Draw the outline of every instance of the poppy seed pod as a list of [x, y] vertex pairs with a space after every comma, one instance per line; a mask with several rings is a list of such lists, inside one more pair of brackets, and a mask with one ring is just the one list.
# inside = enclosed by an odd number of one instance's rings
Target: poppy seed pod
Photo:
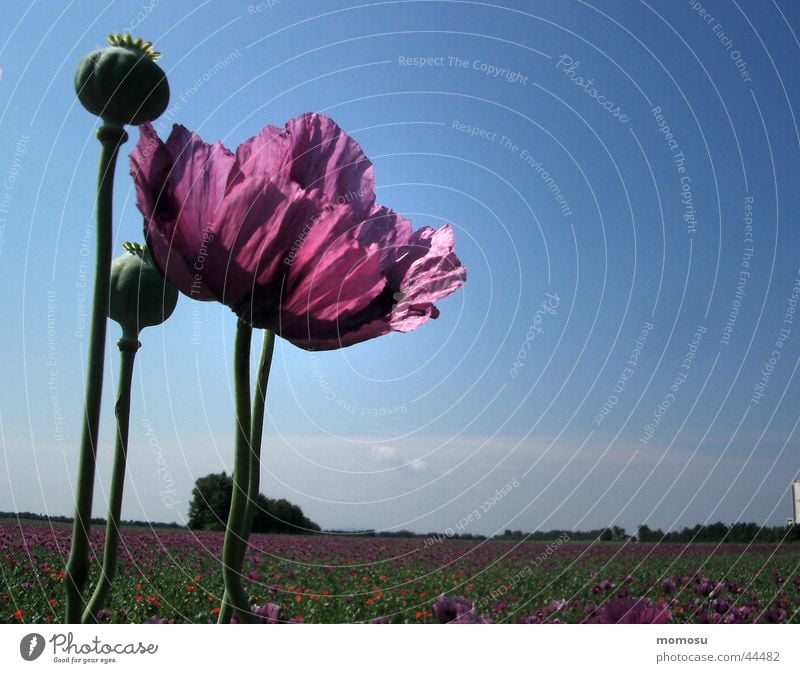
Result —
[[178, 298], [178, 290], [162, 276], [160, 272], [150, 260], [147, 248], [135, 243], [127, 243], [123, 246], [127, 252], [114, 260], [111, 266], [111, 286], [109, 310], [109, 317], [121, 325], [125, 336], [135, 336], [145, 327], [158, 325], [165, 321], [175, 309]]
[[130, 35], [115, 34], [107, 37], [111, 46], [93, 51], [81, 58], [75, 76], [75, 88], [79, 99], [87, 110], [102, 118], [104, 122], [120, 126], [128, 124], [138, 125], [158, 118], [167, 108], [170, 95], [166, 74], [155, 62], [161, 55], [152, 49], [151, 43], [139, 39], [133, 40]]

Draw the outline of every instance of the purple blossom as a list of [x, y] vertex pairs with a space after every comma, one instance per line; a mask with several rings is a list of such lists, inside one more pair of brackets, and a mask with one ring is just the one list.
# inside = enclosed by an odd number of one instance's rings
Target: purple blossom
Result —
[[443, 594], [437, 598], [434, 604], [433, 609], [435, 615], [441, 624], [468, 624], [491, 623], [487, 617], [476, 615], [474, 604], [466, 598], [458, 596], [448, 597]]
[[605, 580], [598, 583], [593, 586], [592, 591], [595, 594], [605, 593], [614, 589], [616, 585], [609, 581]]
[[289, 121], [283, 130], [270, 125], [231, 152], [219, 143], [211, 145], [178, 124], [164, 143], [149, 123], [140, 126], [140, 139], [130, 158], [138, 205], [144, 216], [146, 237], [153, 260], [175, 287], [196, 300], [218, 300], [231, 308], [240, 318], [256, 327], [270, 329], [303, 349], [322, 350], [341, 348], [395, 331], [409, 332], [440, 314], [434, 303], [457, 290], [466, 281], [466, 271], [454, 252], [453, 227], [412, 229], [411, 221], [375, 202], [373, 167], [358, 144], [327, 116], [308, 113]]
[[661, 624], [668, 623], [671, 619], [671, 610], [666, 606], [654, 605], [649, 598], [642, 598], [627, 598], [611, 600], [604, 605], [598, 619], [598, 623], [613, 624]]
[[256, 603], [251, 608], [253, 614], [259, 618], [259, 623], [272, 624], [281, 623], [281, 613], [282, 609], [279, 605], [269, 602], [260, 608]]
[[496, 615], [500, 614], [506, 611], [510, 604], [508, 601], [500, 599], [495, 602], [491, 609], [491, 612]]

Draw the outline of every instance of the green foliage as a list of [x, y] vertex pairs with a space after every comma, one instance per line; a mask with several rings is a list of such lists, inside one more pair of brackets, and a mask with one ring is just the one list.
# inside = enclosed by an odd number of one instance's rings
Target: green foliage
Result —
[[673, 531], [665, 533], [660, 530], [653, 530], [643, 524], [638, 527], [638, 539], [643, 542], [671, 542], [680, 543], [703, 542], [756, 543], [771, 543], [800, 541], [800, 526], [793, 526], [789, 528], [785, 526], [762, 526], [756, 523], [738, 522], [730, 525], [720, 522], [710, 524], [697, 524], [691, 528], [685, 527], [679, 531]]
[[[189, 528], [195, 530], [224, 530], [232, 498], [233, 484], [231, 477], [224, 472], [198, 478], [192, 493], [192, 499], [189, 510]], [[285, 533], [300, 534], [316, 532], [320, 530], [319, 526], [305, 517], [300, 507], [284, 499], [271, 499], [259, 493], [257, 500], [252, 532], [257, 533]]]

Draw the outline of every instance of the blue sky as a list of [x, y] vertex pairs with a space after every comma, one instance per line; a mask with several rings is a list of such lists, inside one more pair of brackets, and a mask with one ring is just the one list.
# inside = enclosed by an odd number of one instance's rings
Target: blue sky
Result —
[[[156, 43], [173, 92], [169, 109], [155, 126], [164, 136], [175, 122], [232, 148], [264, 127], [312, 110], [327, 114], [358, 140], [375, 165], [378, 200], [422, 225], [454, 224], [458, 254], [470, 273], [465, 288], [440, 303], [441, 317], [410, 334], [395, 334], [339, 351], [311, 354], [279, 342], [270, 383], [261, 490], [296, 502], [322, 527], [494, 533], [498, 530], [648, 525], [666, 529], [719, 520], [781, 524], [791, 513], [788, 485], [798, 476], [800, 316], [791, 312], [800, 293], [798, 71], [800, 21], [792, 2], [522, 2], [338, 2], [301, 1], [173, 3], [142, 0], [111, 3], [9, 3], [0, 36], [0, 269], [5, 299], [0, 407], [0, 509], [71, 514], [82, 404], [94, 235], [93, 196], [98, 150], [96, 120], [77, 103], [71, 82], [77, 61], [112, 32], [127, 30]], [[183, 298], [167, 325], [143, 332], [133, 402], [125, 518], [184, 521], [194, 480], [210, 471], [232, 470], [231, 346], [236, 319], [227, 307]], [[103, 516], [112, 448], [117, 326], [111, 323], [95, 513]], [[115, 187], [115, 241], [142, 240], [142, 226], [126, 161], [139, 133], [131, 128]]]

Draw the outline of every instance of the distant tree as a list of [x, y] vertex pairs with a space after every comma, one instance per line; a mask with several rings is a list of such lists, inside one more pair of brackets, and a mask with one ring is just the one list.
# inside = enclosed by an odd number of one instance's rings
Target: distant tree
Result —
[[[226, 524], [232, 498], [233, 484], [231, 477], [224, 472], [205, 476], [198, 479], [192, 492], [192, 498], [189, 509], [189, 528], [195, 530], [223, 530]], [[284, 499], [275, 500], [259, 494], [257, 498], [252, 531], [256, 533], [291, 533], [296, 534], [318, 532], [320, 527], [305, 517], [300, 507]]]
[[211, 474], [197, 479], [192, 494], [192, 499], [190, 504], [188, 525], [191, 530], [223, 530], [226, 524], [232, 497], [232, 478], [223, 472], [216, 474]]

